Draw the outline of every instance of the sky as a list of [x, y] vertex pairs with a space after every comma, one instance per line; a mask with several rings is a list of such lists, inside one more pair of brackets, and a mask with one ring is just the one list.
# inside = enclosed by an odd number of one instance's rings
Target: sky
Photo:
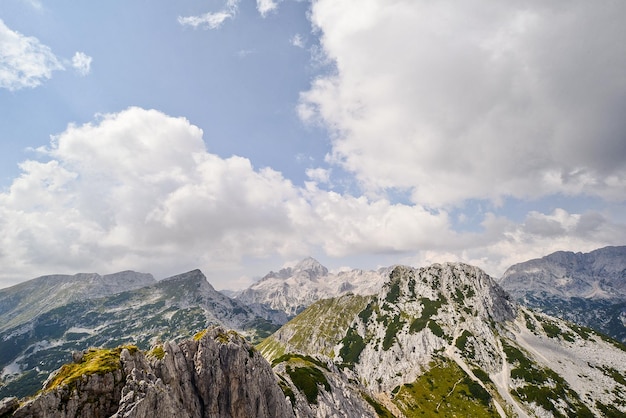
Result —
[[115, 0], [94, 3], [65, 0], [3, 0], [0, 4], [0, 289], [44, 274], [109, 273], [125, 270], [148, 272], [160, 279], [199, 267], [217, 289], [240, 289], [267, 273], [312, 255], [333, 271], [404, 264], [418, 266], [457, 260], [478, 266], [497, 279], [510, 265], [561, 250], [585, 252], [608, 245], [626, 245], [626, 27], [626, 2], [569, 0], [512, 2], [427, 0]]

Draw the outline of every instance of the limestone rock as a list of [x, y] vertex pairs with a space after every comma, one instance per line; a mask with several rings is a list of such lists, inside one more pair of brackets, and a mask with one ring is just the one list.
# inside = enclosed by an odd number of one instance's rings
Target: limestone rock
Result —
[[[193, 339], [179, 343], [169, 342], [146, 354], [136, 349], [120, 349], [119, 354], [119, 368], [106, 373], [85, 375], [68, 384], [61, 384], [44, 392], [20, 407], [7, 417], [86, 418], [108, 417], [119, 418], [155, 418], [186, 417], [193, 418], [216, 417], [294, 417], [293, 410], [277, 383], [276, 377], [267, 361], [237, 333], [216, 327]], [[10, 400], [2, 402], [11, 405]]]

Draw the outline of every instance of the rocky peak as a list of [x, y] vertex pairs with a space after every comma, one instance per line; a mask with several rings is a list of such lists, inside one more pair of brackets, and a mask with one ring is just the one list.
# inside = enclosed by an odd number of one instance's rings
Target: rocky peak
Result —
[[277, 272], [271, 271], [260, 280], [259, 283], [270, 279], [279, 279], [286, 280], [294, 276], [300, 276], [304, 275], [310, 279], [316, 279], [328, 275], [328, 269], [312, 257], [307, 257], [299, 262], [293, 267], [289, 267], [281, 269]]
[[3, 401], [6, 417], [18, 418], [35, 417], [63, 418], [109, 416], [113, 418], [140, 418], [149, 416], [153, 418], [190, 417], [294, 417], [293, 410], [279, 386], [270, 366], [257, 351], [235, 332], [216, 327], [200, 333], [193, 338], [180, 343], [168, 342], [154, 348], [148, 352], [143, 352], [132, 346], [111, 350], [101, 353], [96, 350], [77, 357], [77, 361], [64, 367], [48, 381], [48, 385], [41, 394], [17, 407], [14, 401]]
[[380, 300], [395, 301], [406, 303], [414, 301], [418, 297], [425, 297], [435, 300], [453, 301], [467, 307], [471, 306], [486, 319], [491, 319], [500, 322], [514, 318], [516, 314], [515, 304], [497, 283], [480, 268], [463, 263], [455, 263], [434, 264], [430, 266], [417, 269], [406, 266], [395, 266], [389, 276], [389, 280], [380, 291], [378, 296]]
[[[502, 327], [504, 323], [516, 317], [518, 308], [488, 275], [478, 268], [461, 263], [444, 263], [417, 269], [405, 266], [396, 266], [389, 275], [389, 279], [373, 301], [358, 314], [340, 342], [334, 350], [336, 362], [353, 364], [354, 371], [375, 391], [388, 391], [399, 385], [413, 381], [423, 369], [427, 367], [437, 353], [454, 349], [456, 340], [466, 331], [480, 337], [476, 352], [494, 350], [497, 337], [496, 327]], [[486, 370], [495, 370], [497, 366], [492, 357], [485, 357], [484, 364], [479, 365]]]
[[500, 280], [500, 284], [517, 298], [523, 297], [528, 294], [535, 296], [554, 296], [565, 298], [626, 299], [626, 246], [601, 248], [588, 253], [577, 253], [562, 251], [556, 252], [544, 257], [516, 264], [507, 269]]
[[293, 271], [294, 274], [303, 272], [308, 273], [311, 278], [317, 278], [328, 274], [328, 269], [325, 267], [315, 259], [310, 257], [304, 259], [294, 266]]

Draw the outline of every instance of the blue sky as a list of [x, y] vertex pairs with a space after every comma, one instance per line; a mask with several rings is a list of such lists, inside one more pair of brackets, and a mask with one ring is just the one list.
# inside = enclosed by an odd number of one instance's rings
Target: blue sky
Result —
[[626, 245], [626, 27], [626, 5], [620, 2], [526, 2], [520, 5], [486, 2], [349, 0], [112, 1], [92, 5], [59, 0], [4, 0], [0, 10], [0, 288], [44, 274], [92, 271], [107, 273], [128, 269], [154, 273], [159, 278], [200, 267], [217, 288], [241, 288], [268, 271], [312, 255], [332, 269], [454, 261], [472, 262], [498, 277], [509, 265], [558, 250], [586, 251], [607, 245]]

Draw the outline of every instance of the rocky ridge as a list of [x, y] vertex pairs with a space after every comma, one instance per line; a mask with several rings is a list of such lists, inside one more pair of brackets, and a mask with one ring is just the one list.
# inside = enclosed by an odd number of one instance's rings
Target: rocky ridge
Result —
[[102, 276], [96, 273], [82, 273], [74, 275], [48, 275], [27, 281], [8, 288], [0, 289], [0, 332], [32, 320], [38, 316], [53, 309], [71, 302], [104, 297], [122, 292], [136, 289], [156, 283], [154, 277], [150, 274], [127, 271]]
[[[347, 295], [328, 304], [336, 308], [323, 309], [318, 304], [312, 305], [322, 316], [304, 332], [299, 315], [258, 346], [259, 350], [272, 362], [275, 371], [291, 391], [307, 392], [300, 375], [316, 376], [318, 392], [311, 394], [310, 411], [306, 416], [342, 415], [342, 408], [335, 400], [342, 398], [352, 399], [352, 408], [361, 407], [360, 416], [418, 416], [422, 413], [446, 416], [620, 416], [626, 413], [626, 353], [623, 346], [590, 330], [517, 306], [492, 279], [478, 268], [459, 263], [448, 263], [419, 269], [399, 266], [392, 271], [388, 281], [377, 295], [364, 304]], [[331, 323], [342, 330], [329, 335], [326, 326]], [[341, 306], [353, 306], [344, 311]]]
[[626, 246], [601, 248], [589, 253], [557, 252], [542, 258], [531, 260], [511, 266], [499, 281], [500, 285], [522, 304], [549, 314], [596, 329], [626, 343]]
[[48, 380], [42, 393], [15, 408], [15, 402], [5, 402], [9, 407], [0, 416], [16, 418], [37, 417], [61, 418], [102, 417], [123, 418], [220, 417], [294, 417], [293, 410], [278, 385], [276, 378], [269, 365], [255, 349], [236, 333], [217, 327], [198, 334], [192, 339], [179, 342], [171, 341], [155, 347], [150, 352], [143, 352], [132, 345], [112, 350], [92, 350], [79, 355], [74, 363], [66, 365]]

